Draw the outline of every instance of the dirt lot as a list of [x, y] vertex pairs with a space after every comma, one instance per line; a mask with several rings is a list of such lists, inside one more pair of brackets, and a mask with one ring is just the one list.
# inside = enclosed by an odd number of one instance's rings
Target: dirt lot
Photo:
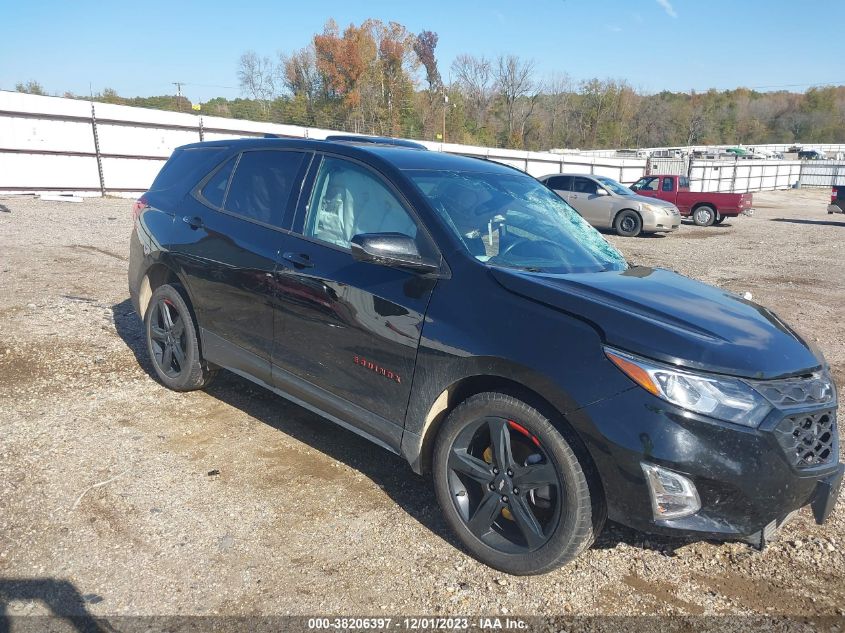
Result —
[[[151, 378], [139, 323], [127, 299], [126, 272], [130, 215], [126, 200], [86, 200], [82, 205], [0, 197], [0, 612], [5, 600], [9, 614], [48, 614], [49, 608], [97, 615], [164, 614], [751, 614], [845, 614], [845, 503], [840, 503], [828, 525], [817, 527], [806, 509], [783, 530], [780, 540], [761, 553], [741, 544], [686, 543], [654, 538], [610, 524], [596, 545], [575, 563], [540, 578], [514, 578], [489, 570], [464, 554], [443, 525], [429, 481], [414, 475], [401, 459], [225, 371], [208, 391], [182, 395], [167, 391]], [[707, 229], [685, 225], [673, 236], [610, 240], [636, 263], [667, 267], [734, 291], [749, 292], [819, 344], [833, 367], [838, 384], [845, 385], [845, 217], [826, 215], [827, 190], [755, 194], [757, 215]]]

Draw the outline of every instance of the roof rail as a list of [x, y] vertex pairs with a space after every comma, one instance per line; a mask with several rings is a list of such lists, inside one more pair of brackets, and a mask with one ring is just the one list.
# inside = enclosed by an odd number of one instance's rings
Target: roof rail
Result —
[[372, 144], [389, 145], [424, 150], [428, 148], [419, 143], [410, 140], [388, 137], [353, 135], [330, 135], [325, 138], [326, 141], [335, 142], [361, 143]]

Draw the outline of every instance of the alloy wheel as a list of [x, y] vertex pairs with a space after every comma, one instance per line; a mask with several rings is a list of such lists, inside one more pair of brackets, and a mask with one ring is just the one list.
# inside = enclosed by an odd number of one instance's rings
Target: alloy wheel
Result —
[[488, 546], [504, 553], [521, 554], [539, 549], [548, 542], [558, 524], [562, 505], [560, 480], [556, 469], [537, 438], [516, 421], [498, 417], [486, 417], [464, 428], [452, 444], [448, 459], [448, 479], [451, 496], [460, 517], [472, 534]]
[[154, 359], [160, 370], [170, 378], [176, 378], [183, 372], [186, 366], [186, 346], [184, 321], [175, 304], [168, 299], [162, 297], [152, 307], [150, 327], [150, 336]]

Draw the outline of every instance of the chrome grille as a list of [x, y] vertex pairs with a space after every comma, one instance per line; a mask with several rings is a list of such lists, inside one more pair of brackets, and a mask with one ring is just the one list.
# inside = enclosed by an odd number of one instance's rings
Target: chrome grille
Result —
[[800, 468], [809, 468], [819, 466], [837, 460], [837, 435], [835, 410], [823, 411], [797, 414], [784, 418], [775, 429], [775, 433], [779, 442], [793, 466]]

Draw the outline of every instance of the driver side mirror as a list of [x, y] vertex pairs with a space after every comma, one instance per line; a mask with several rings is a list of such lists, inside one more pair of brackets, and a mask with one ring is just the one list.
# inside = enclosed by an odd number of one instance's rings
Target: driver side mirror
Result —
[[605, 196], [610, 195], [608, 191], [602, 188], [598, 188], [596, 189], [596, 193], [595, 195], [601, 196]]
[[350, 241], [350, 247], [354, 260], [368, 262], [386, 266], [406, 268], [419, 272], [430, 273], [439, 271], [439, 265], [435, 262], [423, 258], [419, 251], [415, 240], [401, 233], [366, 233], [353, 236]]

